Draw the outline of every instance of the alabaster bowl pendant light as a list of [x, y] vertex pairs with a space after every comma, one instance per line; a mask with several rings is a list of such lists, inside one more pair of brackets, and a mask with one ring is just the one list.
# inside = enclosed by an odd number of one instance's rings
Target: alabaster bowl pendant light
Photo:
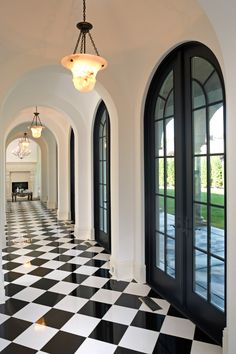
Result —
[[[92, 23], [86, 22], [86, 0], [83, 0], [83, 22], [79, 22], [76, 26], [80, 31], [79, 35], [73, 54], [64, 57], [61, 62], [63, 66], [72, 71], [73, 78], [73, 82], [76, 89], [82, 92], [87, 92], [92, 91], [94, 87], [96, 82], [96, 76], [99, 70], [105, 69], [107, 65], [107, 61], [99, 55], [98, 51], [96, 47], [93, 39], [90, 32], [93, 27]], [[86, 53], [87, 37], [91, 43], [96, 55]], [[79, 46], [80, 46], [80, 53], [76, 53]]]
[[34, 116], [30, 127], [32, 134], [33, 137], [35, 138], [39, 138], [41, 135], [42, 130], [44, 127], [41, 122], [39, 115], [39, 113], [37, 111], [37, 105], [36, 108], [36, 112], [34, 112]]

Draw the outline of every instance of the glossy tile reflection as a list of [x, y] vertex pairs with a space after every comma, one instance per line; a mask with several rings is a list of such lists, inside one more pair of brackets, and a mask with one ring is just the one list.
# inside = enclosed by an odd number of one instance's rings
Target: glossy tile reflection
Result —
[[[199, 329], [168, 303], [146, 285], [112, 279], [109, 269], [109, 255], [94, 241], [87, 242], [75, 239], [71, 225], [57, 220], [55, 212], [47, 210], [39, 201], [9, 203], [8, 207], [6, 232], [8, 239], [7, 247], [3, 251], [3, 263], [6, 294], [6, 302], [0, 306], [0, 352], [4, 354], [111, 354], [139, 354], [143, 353], [170, 354], [220, 354], [221, 349]], [[161, 310], [153, 312], [139, 300], [139, 296], [149, 296], [161, 306]]]

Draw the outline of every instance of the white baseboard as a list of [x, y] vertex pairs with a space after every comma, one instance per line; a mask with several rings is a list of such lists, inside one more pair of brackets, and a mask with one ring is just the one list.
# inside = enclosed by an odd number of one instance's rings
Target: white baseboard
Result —
[[92, 229], [82, 229], [80, 228], [76, 225], [75, 224], [74, 230], [74, 234], [77, 239], [84, 240], [94, 240], [94, 233]]
[[226, 326], [223, 331], [223, 342], [222, 340], [223, 344], [223, 354], [229, 354], [228, 349], [228, 330]]
[[56, 209], [57, 207], [57, 203], [56, 202], [52, 202], [48, 201], [47, 204], [47, 208], [50, 209]]
[[120, 262], [116, 260], [113, 256], [111, 256], [110, 263], [110, 272], [112, 275], [114, 279], [118, 280], [131, 281], [133, 278], [133, 263], [128, 261], [124, 261]]
[[140, 264], [134, 263], [133, 269], [133, 273], [134, 273], [133, 277], [137, 282], [145, 284], [146, 282], [146, 265], [144, 264]]
[[57, 216], [59, 220], [70, 220], [70, 215], [68, 214], [71, 214], [67, 211], [62, 211], [58, 210], [57, 212]]

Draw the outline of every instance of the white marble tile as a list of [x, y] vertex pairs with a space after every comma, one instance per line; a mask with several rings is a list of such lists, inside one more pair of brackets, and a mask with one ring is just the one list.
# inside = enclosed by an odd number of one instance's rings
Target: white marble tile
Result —
[[79, 311], [88, 301], [88, 299], [77, 297], [68, 295], [65, 297], [59, 302], [54, 306], [55, 308], [75, 313]]
[[13, 296], [13, 298], [14, 298], [25, 301], [30, 302], [34, 301], [37, 298], [42, 295], [45, 291], [45, 290], [35, 288], [31, 287], [27, 287]]
[[36, 350], [40, 350], [58, 331], [58, 330], [53, 328], [36, 324], [33, 324], [14, 340], [15, 343], [32, 348]]
[[163, 333], [171, 335], [188, 339], [193, 339], [194, 336], [195, 326], [190, 320], [185, 319], [172, 316], [166, 316], [162, 325], [161, 329], [161, 333]]
[[104, 289], [100, 289], [92, 296], [91, 300], [101, 302], [110, 304], [114, 304], [117, 300], [121, 294], [121, 292], [110, 290]]
[[120, 306], [116, 305], [113, 305], [107, 312], [104, 316], [103, 319], [109, 321], [118, 323], [126, 325], [130, 325], [136, 314], [137, 314], [138, 310]]
[[82, 266], [75, 270], [74, 273], [80, 274], [91, 275], [95, 273], [99, 268], [97, 267], [82, 265]]
[[120, 342], [119, 345], [120, 346], [128, 348], [132, 350], [136, 350], [136, 351], [145, 353], [150, 354], [152, 353], [159, 335], [159, 332], [157, 332], [141, 328], [135, 327], [130, 326], [125, 333]]
[[91, 276], [89, 277], [82, 282], [81, 285], [84, 285], [93, 287], [97, 288], [101, 288], [106, 284], [109, 279], [107, 278], [99, 277], [95, 276]]
[[63, 331], [86, 337], [88, 337], [90, 334], [98, 324], [100, 321], [100, 319], [80, 314], [76, 314], [60, 329]]
[[151, 289], [150, 288], [149, 286], [145, 284], [133, 283], [129, 283], [127, 287], [125, 288], [124, 293], [127, 293], [140, 296], [147, 296], [147, 295]]
[[40, 318], [46, 314], [46, 313], [52, 308], [44, 305], [34, 303], [30, 303], [12, 316], [26, 321], [35, 322]]
[[193, 341], [191, 350], [191, 354], [223, 354], [222, 347], [215, 345], [207, 343], [197, 341]]
[[89, 338], [87, 338], [82, 344], [79, 348], [75, 353], [76, 354], [112, 354], [114, 353], [116, 349], [116, 345]]
[[58, 270], [53, 270], [53, 271], [46, 275], [45, 276], [44, 278], [52, 279], [57, 280], [62, 280], [66, 278], [67, 276], [71, 274], [70, 272]]
[[59, 282], [50, 288], [50, 291], [53, 292], [62, 294], [66, 294], [66, 295], [70, 293], [79, 286], [78, 285], [78, 284], [67, 282], [59, 281], [61, 282]]
[[42, 278], [37, 276], [26, 274], [24, 275], [23, 275], [12, 282], [12, 283], [21, 285], [25, 286], [29, 286], [41, 279]]

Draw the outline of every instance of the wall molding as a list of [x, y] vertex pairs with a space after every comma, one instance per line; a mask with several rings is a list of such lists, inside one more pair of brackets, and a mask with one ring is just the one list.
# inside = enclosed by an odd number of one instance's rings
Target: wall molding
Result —
[[131, 281], [133, 278], [133, 262], [127, 261], [118, 261], [112, 256], [111, 255], [110, 262], [110, 273], [111, 273], [113, 278], [117, 280]]
[[55, 202], [47, 201], [47, 209], [56, 209], [57, 207], [57, 202]]
[[64, 211], [58, 210], [57, 212], [57, 216], [59, 220], [70, 220], [70, 216], [68, 212], [69, 211]]
[[82, 229], [78, 227], [80, 226], [75, 225], [74, 230], [74, 234], [77, 239], [84, 240], [94, 240], [94, 233], [93, 229]]
[[144, 284], [146, 283], [146, 265], [144, 264], [138, 263], [134, 263], [133, 268], [133, 278], [138, 282]]

